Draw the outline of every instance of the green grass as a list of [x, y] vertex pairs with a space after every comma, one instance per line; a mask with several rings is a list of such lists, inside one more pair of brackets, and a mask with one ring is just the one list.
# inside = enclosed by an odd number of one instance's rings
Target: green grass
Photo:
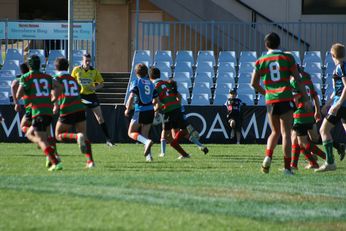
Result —
[[159, 145], [153, 146], [154, 162], [146, 164], [142, 153], [143, 149], [142, 145], [130, 144], [121, 144], [111, 149], [102, 144], [93, 145], [94, 155], [97, 167], [91, 170], [84, 169], [85, 159], [79, 152], [76, 144], [58, 144], [59, 152], [63, 159], [64, 171], [49, 173], [45, 167], [43, 154], [32, 144], [12, 144], [0, 143], [0, 230], [280, 230], [346, 230], [346, 162], [337, 162], [337, 171], [317, 174], [303, 169], [304, 162], [301, 157], [299, 172], [293, 177], [285, 176], [278, 170], [283, 166], [281, 147], [277, 148], [270, 174], [266, 175], [260, 173], [260, 165], [263, 158], [264, 145], [209, 145], [210, 153], [205, 156], [192, 145], [184, 145], [193, 158], [185, 160], [176, 160], [177, 156], [169, 146], [166, 158], [158, 158]]

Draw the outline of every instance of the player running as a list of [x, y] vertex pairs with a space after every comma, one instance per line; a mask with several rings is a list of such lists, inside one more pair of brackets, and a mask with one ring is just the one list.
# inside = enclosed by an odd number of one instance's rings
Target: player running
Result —
[[135, 103], [135, 110], [129, 126], [128, 133], [129, 137], [144, 144], [144, 155], [147, 161], [149, 162], [153, 160], [151, 152], [151, 146], [153, 145], [153, 141], [148, 138], [150, 129], [153, 121], [154, 115], [154, 108], [153, 104], [157, 103], [158, 94], [154, 86], [151, 82], [148, 77], [148, 69], [146, 65], [142, 63], [136, 65], [135, 70], [137, 77], [131, 84], [130, 95], [126, 104], [125, 116], [129, 116], [133, 103]]
[[[25, 95], [31, 104], [32, 110], [32, 124], [26, 134], [33, 134], [32, 141], [39, 145], [41, 149], [48, 158], [52, 165], [48, 170], [51, 171], [62, 170], [62, 164], [59, 159], [56, 158], [55, 151], [48, 142], [47, 138], [48, 136], [47, 131], [47, 127], [49, 127], [52, 121], [53, 111], [52, 96], [51, 92], [53, 88], [57, 93], [61, 88], [60, 84], [53, 80], [51, 76], [40, 72], [40, 58], [36, 55], [32, 55], [29, 59], [28, 63], [30, 68], [29, 72], [23, 75], [20, 79], [20, 83], [16, 97], [18, 99]], [[56, 97], [53, 96], [54, 100]]]
[[[326, 161], [320, 168], [315, 170], [317, 172], [332, 171], [336, 170], [336, 166], [335, 161], [333, 155], [333, 139], [331, 133], [331, 131], [341, 119], [345, 132], [346, 130], [346, 61], [344, 61], [345, 55], [345, 46], [339, 43], [337, 43], [332, 45], [330, 53], [334, 62], [336, 66], [333, 75], [333, 83], [334, 91], [330, 98], [322, 110], [326, 110], [330, 106], [331, 106], [326, 117], [324, 119], [321, 126], [320, 131], [324, 148], [326, 152]], [[346, 152], [342, 152], [339, 160], [343, 160], [345, 153]]]
[[[56, 102], [53, 110], [55, 113], [59, 112], [59, 118], [56, 125], [55, 132], [56, 139], [61, 142], [68, 141], [76, 141], [79, 145], [81, 152], [85, 155], [87, 159], [86, 168], [91, 168], [95, 167], [95, 165], [92, 154], [91, 144], [87, 137], [86, 131], [86, 127], [85, 106], [82, 104], [81, 99], [79, 92], [79, 86], [75, 78], [72, 77], [68, 72], [68, 68], [69, 64], [67, 59], [63, 58], [57, 58], [55, 62], [55, 66], [58, 73], [53, 77], [64, 87]], [[68, 132], [73, 127], [75, 127], [76, 133]]]
[[[267, 109], [267, 113], [271, 129], [271, 133], [267, 141], [266, 155], [262, 165], [262, 173], [269, 173], [273, 152], [278, 142], [281, 132], [284, 157], [284, 174], [293, 175], [290, 165], [291, 159], [291, 130], [293, 119], [293, 101], [292, 89], [290, 85], [290, 76], [293, 76], [302, 95], [302, 101], [304, 102], [308, 99], [304, 88], [300, 81], [300, 77], [293, 56], [285, 53], [278, 49], [280, 44], [280, 37], [275, 33], [270, 33], [265, 36], [264, 42], [268, 51], [267, 54], [258, 59], [255, 64], [255, 69], [252, 76], [251, 84], [260, 94], [265, 95]], [[261, 76], [264, 84], [264, 89], [260, 84], [260, 80]], [[304, 106], [309, 110], [312, 105], [306, 104]]]

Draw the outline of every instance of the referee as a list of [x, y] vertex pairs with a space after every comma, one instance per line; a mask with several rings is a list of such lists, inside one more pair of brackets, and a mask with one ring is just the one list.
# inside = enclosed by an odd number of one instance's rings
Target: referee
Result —
[[97, 120], [99, 125], [100, 125], [104, 134], [106, 138], [106, 143], [110, 148], [114, 145], [111, 141], [102, 113], [100, 105], [96, 94], [95, 93], [96, 90], [101, 89], [104, 85], [103, 83], [104, 81], [99, 71], [98, 71], [91, 66], [91, 57], [88, 53], [83, 55], [82, 65], [74, 67], [71, 75], [75, 78], [79, 84], [81, 88], [80, 93], [82, 99], [82, 103], [87, 107], [91, 109]]

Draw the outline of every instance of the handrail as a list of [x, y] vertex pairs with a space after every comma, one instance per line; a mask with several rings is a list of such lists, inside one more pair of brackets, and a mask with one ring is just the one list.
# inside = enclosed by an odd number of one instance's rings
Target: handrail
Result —
[[307, 49], [308, 50], [309, 50], [310, 44], [299, 37], [281, 26], [266, 16], [254, 9], [250, 6], [240, 0], [236, 0], [236, 2], [237, 2], [246, 8], [252, 11], [255, 15], [255, 17], [252, 17], [254, 23], [255, 21], [256, 23], [256, 15], [258, 15], [267, 21], [271, 23], [273, 23], [273, 25], [277, 27], [281, 30], [286, 33], [290, 36], [297, 40], [306, 45]]

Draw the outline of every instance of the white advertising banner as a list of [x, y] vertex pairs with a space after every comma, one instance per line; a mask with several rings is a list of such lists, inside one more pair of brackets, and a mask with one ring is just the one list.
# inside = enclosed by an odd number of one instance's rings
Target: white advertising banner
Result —
[[[8, 39], [20, 39], [45, 40], [49, 39], [64, 40], [68, 40], [68, 24], [61, 22], [8, 22]], [[73, 32], [75, 40], [92, 40], [92, 23], [88, 22], [78, 22], [73, 24], [74, 30]]]
[[0, 39], [5, 39], [5, 22], [0, 22]]

